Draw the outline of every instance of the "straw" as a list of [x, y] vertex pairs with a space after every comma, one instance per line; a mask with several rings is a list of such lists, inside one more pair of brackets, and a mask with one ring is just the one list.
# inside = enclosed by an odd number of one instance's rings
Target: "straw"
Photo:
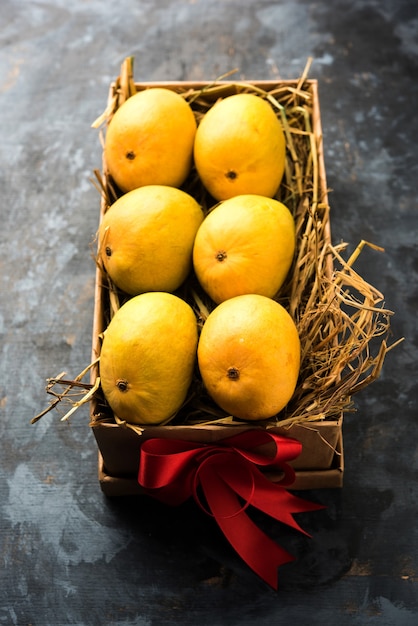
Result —
[[[178, 91], [190, 103], [198, 123], [217, 100], [233, 93], [252, 93], [269, 101], [281, 123], [286, 137], [287, 155], [284, 177], [276, 197], [290, 209], [295, 219], [297, 246], [293, 264], [287, 280], [274, 298], [288, 309], [296, 323], [301, 341], [302, 355], [299, 380], [294, 394], [288, 405], [281, 413], [265, 423], [266, 428], [338, 419], [345, 412], [353, 410], [352, 396], [376, 380], [380, 375], [387, 353], [400, 342], [389, 345], [391, 311], [385, 308], [383, 295], [356, 272], [353, 266], [366, 246], [381, 254], [382, 248], [370, 242], [361, 241], [351, 256], [345, 261], [346, 243], [333, 246], [331, 241], [330, 216], [322, 155], [322, 143], [315, 81], [307, 80], [312, 59], [309, 59], [299, 81], [284, 81], [267, 90], [259, 83], [225, 81], [226, 74], [212, 83], [197, 88], [184, 83]], [[205, 392], [197, 370], [187, 401], [180, 412], [173, 418], [173, 424], [190, 424], [198, 428], [208, 423], [229, 426], [243, 423], [218, 408]], [[108, 124], [117, 109], [131, 96], [143, 87], [133, 81], [133, 60], [130, 56], [122, 65], [121, 74], [113, 84], [106, 109], [93, 123], [95, 129]], [[193, 306], [201, 326], [215, 305], [191, 276], [179, 294]], [[98, 376], [82, 390], [83, 398], [75, 404], [75, 409], [92, 399], [101, 410], [93, 411], [96, 420], [113, 418], [101, 391]], [[126, 298], [114, 287], [99, 263], [104, 288], [104, 327]], [[119, 193], [103, 162], [103, 172], [95, 170], [95, 185], [102, 198], [102, 214], [117, 198]], [[182, 189], [197, 198], [206, 213], [214, 206], [193, 169]], [[48, 409], [31, 421], [36, 421], [61, 399], [67, 398], [72, 389], [71, 382], [57, 377], [49, 381], [48, 393], [56, 385], [65, 385], [65, 389]], [[80, 374], [72, 385], [79, 389]], [[97, 362], [92, 372], [99, 371]]]

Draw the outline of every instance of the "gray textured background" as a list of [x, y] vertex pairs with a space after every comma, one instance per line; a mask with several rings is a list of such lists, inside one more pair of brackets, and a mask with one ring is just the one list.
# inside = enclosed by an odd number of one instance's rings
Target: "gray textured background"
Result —
[[[418, 620], [417, 448], [417, 224], [418, 14], [415, 0], [268, 1], [264, 0], [119, 0], [113, 3], [96, 0], [2, 0], [0, 27], [0, 521], [0, 624], [44, 626], [76, 625], [159, 626], [166, 624], [251, 625], [279, 624], [413, 626]], [[280, 573], [281, 588], [275, 594], [251, 574], [226, 544], [209, 519], [190, 504], [170, 512], [156, 503], [105, 500], [97, 483], [97, 452], [84, 409], [63, 425], [54, 411], [33, 427], [28, 421], [47, 404], [43, 380], [64, 370], [74, 377], [90, 360], [94, 275], [91, 245], [98, 223], [99, 195], [90, 181], [93, 169], [100, 166], [100, 143], [91, 123], [104, 110], [109, 86], [127, 55], [134, 55], [136, 80], [210, 80], [236, 67], [238, 79], [298, 78], [309, 56], [314, 58], [310, 76], [319, 80], [327, 173], [331, 193], [333, 241], [347, 240], [350, 251], [364, 238], [384, 247], [385, 255], [366, 250], [357, 265], [360, 272], [385, 294], [386, 305], [397, 312], [392, 323], [394, 339], [405, 336], [407, 342], [389, 354], [380, 380], [356, 398], [357, 413], [346, 417], [344, 430], [346, 458], [345, 488], [340, 492], [318, 492], [314, 495], [329, 507], [309, 521], [313, 538], [288, 537], [299, 560]]]

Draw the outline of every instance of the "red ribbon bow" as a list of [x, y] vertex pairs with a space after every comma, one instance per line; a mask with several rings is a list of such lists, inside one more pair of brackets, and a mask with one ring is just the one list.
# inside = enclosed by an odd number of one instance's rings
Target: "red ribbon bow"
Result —
[[[276, 590], [278, 585], [278, 567], [295, 558], [278, 545], [255, 525], [245, 512], [247, 506], [252, 505], [277, 520], [309, 536], [293, 519], [293, 514], [325, 508], [292, 495], [284, 487], [293, 483], [295, 476], [294, 471], [288, 463], [300, 454], [303, 445], [298, 441], [259, 429], [247, 431], [227, 438], [215, 444], [203, 444], [186, 441], [156, 438], [145, 441], [141, 448], [138, 481], [148, 494], [170, 505], [179, 505], [193, 495], [196, 501], [206, 512], [214, 517], [225, 536], [244, 561], [266, 582]], [[284, 471], [284, 478], [278, 483], [273, 483], [264, 476], [259, 467]], [[274, 454], [266, 455], [255, 449], [264, 444], [273, 444]], [[204, 495], [205, 505], [199, 495], [199, 487]]]

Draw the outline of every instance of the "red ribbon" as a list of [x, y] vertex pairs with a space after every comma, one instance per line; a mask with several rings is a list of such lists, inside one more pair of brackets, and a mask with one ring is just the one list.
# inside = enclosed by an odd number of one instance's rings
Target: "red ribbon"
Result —
[[[156, 438], [147, 440], [141, 446], [138, 481], [148, 494], [167, 504], [178, 505], [193, 496], [198, 504], [209, 514], [213, 516], [227, 539], [244, 561], [266, 582], [276, 590], [278, 585], [278, 567], [295, 558], [278, 545], [255, 525], [245, 512], [247, 506], [252, 505], [277, 520], [309, 536], [294, 520], [292, 514], [322, 509], [322, 505], [309, 502], [289, 493], [284, 487], [291, 485], [295, 477], [294, 469], [287, 463], [300, 455], [302, 447], [300, 441], [258, 429], [248, 431], [226, 438], [215, 444], [206, 444], [177, 440]], [[260, 472], [261, 467], [283, 471], [285, 477], [277, 483], [273, 483]], [[268, 455], [256, 450], [263, 444], [272, 444], [273, 453]], [[199, 488], [204, 495], [205, 504], [199, 494]]]

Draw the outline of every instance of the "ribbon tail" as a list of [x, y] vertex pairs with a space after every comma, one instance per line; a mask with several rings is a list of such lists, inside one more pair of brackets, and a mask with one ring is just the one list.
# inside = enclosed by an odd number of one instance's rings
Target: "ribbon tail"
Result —
[[248, 485], [243, 479], [243, 474], [242, 469], [237, 465], [230, 464], [223, 468], [222, 476], [227, 485], [242, 498], [256, 508], [275, 519], [291, 527], [308, 536], [310, 534], [303, 530], [293, 517], [294, 514], [307, 512], [327, 508], [322, 505], [305, 500], [292, 494], [280, 484], [273, 483], [269, 480], [257, 468], [251, 467], [251, 478], [253, 482], [253, 487], [251, 496], [248, 500]]
[[[270, 586], [277, 591], [278, 587], [278, 568], [283, 565], [294, 560], [293, 556], [264, 533], [250, 520], [246, 513], [243, 512], [238, 514], [236, 518], [223, 518], [215, 515], [216, 520], [224, 535], [235, 550], [248, 566], [262, 579]], [[237, 532], [237, 523], [239, 530], [239, 535]]]
[[307, 536], [311, 536], [294, 520], [293, 515], [299, 513], [303, 513], [326, 509], [324, 505], [315, 503], [294, 495], [287, 491], [283, 486], [272, 483], [258, 471], [254, 471], [254, 476], [255, 486], [254, 493], [251, 504], [263, 512], [277, 520], [297, 530]]
[[201, 484], [208, 506], [221, 530], [231, 545], [248, 566], [262, 579], [276, 591], [278, 587], [278, 567], [294, 560], [293, 556], [277, 544], [254, 524], [244, 511], [241, 503], [236, 495], [216, 472], [211, 471], [207, 476], [205, 472], [201, 472]]

